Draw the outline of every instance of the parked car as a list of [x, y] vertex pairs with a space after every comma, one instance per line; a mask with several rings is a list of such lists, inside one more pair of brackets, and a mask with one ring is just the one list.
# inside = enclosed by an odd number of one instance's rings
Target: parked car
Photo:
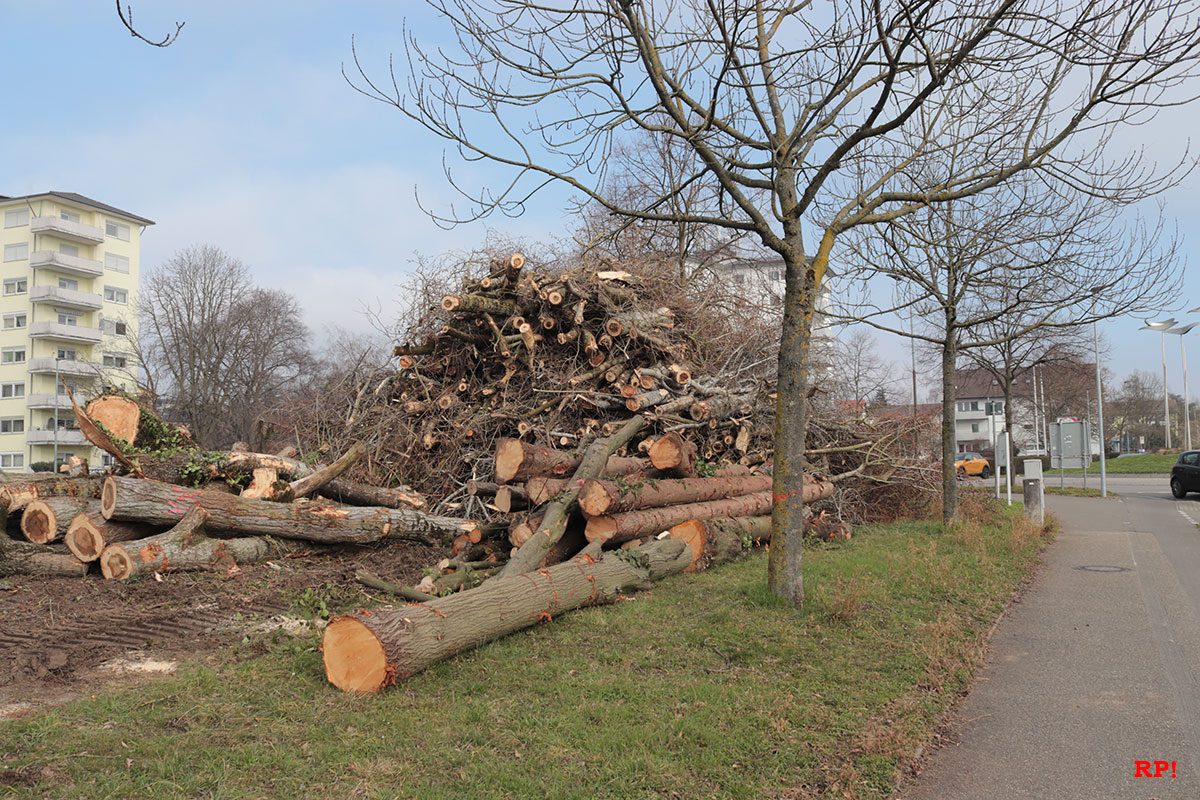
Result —
[[993, 473], [990, 464], [981, 454], [970, 452], [961, 452], [956, 455], [955, 466], [958, 477], [964, 477], [976, 475], [986, 479]]
[[1171, 472], [1170, 486], [1174, 498], [1183, 498], [1189, 492], [1200, 492], [1200, 451], [1192, 450], [1181, 453]]

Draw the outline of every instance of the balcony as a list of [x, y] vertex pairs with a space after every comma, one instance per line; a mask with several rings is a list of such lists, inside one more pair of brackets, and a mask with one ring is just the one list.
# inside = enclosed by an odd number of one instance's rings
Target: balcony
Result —
[[98, 378], [101, 374], [102, 366], [96, 362], [73, 360], [58, 360], [56, 369], [55, 359], [51, 357], [31, 358], [28, 363], [28, 372], [34, 374], [58, 374], [68, 376], [77, 376], [89, 378]]
[[[79, 429], [67, 429], [59, 428], [57, 437], [58, 446], [91, 445]], [[30, 445], [53, 445], [55, 441], [55, 433], [53, 429], [33, 429], [26, 432], [26, 443]]]
[[27, 406], [31, 409], [52, 409], [56, 408], [68, 410], [73, 410], [70, 398], [65, 392], [57, 395], [50, 393], [35, 393], [27, 395]]
[[101, 262], [94, 260], [50, 250], [34, 251], [29, 262], [33, 268], [49, 268], [68, 273], [91, 277], [97, 277], [103, 275], [103, 266]]
[[69, 325], [56, 322], [36, 322], [29, 325], [29, 337], [34, 338], [50, 338], [92, 344], [99, 344], [102, 340], [102, 335], [100, 329], [75, 325]]
[[56, 217], [44, 216], [35, 218], [31, 222], [31, 232], [49, 234], [66, 240], [86, 244], [96, 244], [104, 241], [104, 231], [100, 228]]
[[101, 295], [64, 288], [52, 285], [33, 286], [30, 290], [30, 301], [34, 303], [52, 303], [59, 306], [89, 310], [100, 310], [103, 306], [103, 299]]

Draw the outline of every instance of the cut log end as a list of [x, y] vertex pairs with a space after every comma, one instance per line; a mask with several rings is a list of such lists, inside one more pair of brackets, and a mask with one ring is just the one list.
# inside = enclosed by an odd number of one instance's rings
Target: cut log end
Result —
[[361, 693], [378, 693], [390, 683], [393, 676], [389, 670], [383, 645], [377, 636], [361, 621], [353, 617], [345, 616], [333, 619], [326, 628], [323, 639], [323, 655], [326, 677], [332, 684], [345, 691]]
[[57, 519], [54, 510], [41, 500], [35, 500], [27, 506], [22, 516], [20, 526], [22, 532], [29, 541], [40, 544], [46, 544], [56, 539], [58, 535]]
[[102, 552], [99, 559], [102, 573], [105, 578], [111, 580], [126, 580], [134, 573], [135, 567], [132, 556], [122, 545], [108, 545]]
[[686, 573], [695, 572], [698, 568], [698, 562], [704, 553], [706, 538], [706, 528], [704, 522], [699, 520], [689, 520], [669, 528], [670, 538], [682, 539], [690, 548], [692, 560], [690, 565], [683, 571]]
[[64, 538], [67, 546], [71, 553], [82, 562], [89, 562], [99, 559], [105, 545], [103, 537], [98, 529], [91, 522], [86, 514], [79, 514], [72, 521]]
[[114, 510], [116, 506], [117, 494], [116, 484], [110, 479], [105, 480], [101, 492], [101, 513], [107, 519], [111, 519]]
[[611, 517], [600, 516], [590, 518], [587, 522], [585, 532], [586, 539], [590, 542], [606, 542], [616, 534], [618, 527], [617, 521]]
[[578, 499], [578, 503], [584, 514], [590, 517], [597, 517], [606, 513], [611, 503], [611, 498], [603, 484], [595, 480], [589, 480], [581, 490]]
[[524, 461], [524, 449], [519, 441], [512, 439], [500, 439], [497, 443], [495, 454], [495, 478], [498, 483], [506, 483], [514, 478]]

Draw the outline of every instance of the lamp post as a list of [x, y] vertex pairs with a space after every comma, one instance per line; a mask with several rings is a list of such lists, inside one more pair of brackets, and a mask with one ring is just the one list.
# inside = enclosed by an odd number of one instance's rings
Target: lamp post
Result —
[[59, 418], [59, 388], [61, 381], [60, 376], [59, 363], [62, 359], [56, 352], [55, 363], [55, 383], [54, 404], [53, 457], [53, 472], [57, 474], [59, 467], [59, 455], [58, 440]]
[[1185, 393], [1184, 394], [1184, 417], [1185, 439], [1185, 449], [1192, 450], [1192, 443], [1190, 425], [1190, 396], [1187, 375], [1186, 352], [1183, 337], [1199, 324], [1195, 322], [1166, 330], [1165, 333], [1178, 334], [1180, 338], [1182, 370]]
[[1138, 330], [1156, 330], [1162, 332], [1162, 349], [1164, 392], [1164, 411], [1165, 445], [1166, 449], [1171, 449], [1171, 437], [1169, 407], [1169, 396], [1167, 384], [1167, 365], [1165, 347], [1165, 336], [1168, 329], [1175, 325], [1177, 321], [1173, 317], [1156, 323], [1145, 319], [1146, 325]]
[[1107, 497], [1105, 445], [1103, 410], [1103, 402], [1098, 331], [1098, 323], [1093, 322], [1096, 369], [1098, 416], [1098, 422], [1100, 441], [1100, 485], [1102, 497]]

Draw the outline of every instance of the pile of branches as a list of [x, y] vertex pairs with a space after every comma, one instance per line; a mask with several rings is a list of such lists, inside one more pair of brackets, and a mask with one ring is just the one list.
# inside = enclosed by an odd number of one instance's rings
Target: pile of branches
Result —
[[85, 436], [120, 462], [106, 477], [88, 476], [86, 463], [78, 459], [67, 475], [4, 476], [0, 483], [0, 517], [20, 530], [0, 534], [0, 574], [86, 575], [94, 561], [105, 578], [119, 580], [183, 570], [238, 571], [240, 565], [291, 554], [335, 551], [349, 545], [404, 542], [448, 548], [455, 540], [482, 541], [485, 530], [474, 521], [426, 513], [424, 499], [407, 488], [372, 487], [343, 479], [341, 475], [366, 449], [357, 445], [327, 465], [305, 463], [290, 453], [263, 454], [244, 451], [204, 451], [192, 445], [186, 432], [170, 425], [122, 395], [105, 395], [93, 400], [86, 411], [75, 405], [75, 415]]

